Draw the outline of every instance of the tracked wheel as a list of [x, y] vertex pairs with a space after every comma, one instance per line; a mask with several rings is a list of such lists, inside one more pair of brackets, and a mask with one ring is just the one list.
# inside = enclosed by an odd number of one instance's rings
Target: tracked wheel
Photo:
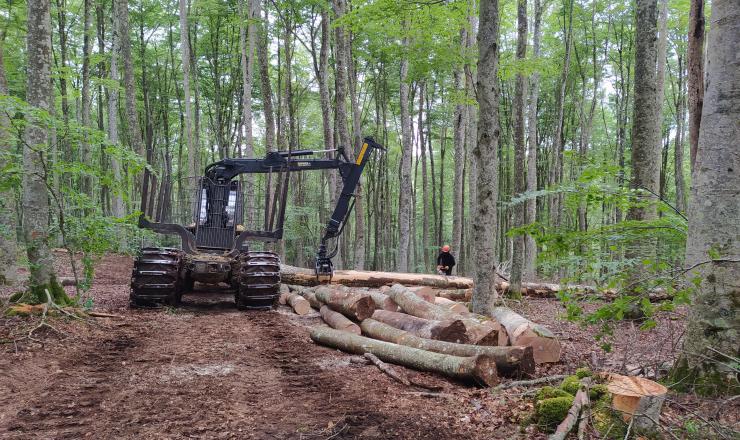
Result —
[[278, 254], [271, 252], [245, 252], [239, 256], [239, 267], [238, 290], [236, 294], [236, 305], [239, 310], [268, 310], [274, 306], [279, 296], [280, 280], [280, 260]]
[[182, 267], [183, 251], [173, 248], [157, 248], [150, 247], [142, 249], [135, 261], [131, 282], [130, 307], [160, 307], [164, 305], [178, 306], [183, 290], [183, 284], [180, 278], [180, 274]]

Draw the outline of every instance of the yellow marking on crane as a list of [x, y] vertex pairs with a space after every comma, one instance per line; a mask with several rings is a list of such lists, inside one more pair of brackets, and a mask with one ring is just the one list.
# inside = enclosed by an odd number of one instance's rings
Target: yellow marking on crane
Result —
[[364, 156], [365, 153], [368, 147], [368, 145], [367, 143], [363, 143], [363, 145], [359, 155], [356, 161], [356, 165], [360, 165]]

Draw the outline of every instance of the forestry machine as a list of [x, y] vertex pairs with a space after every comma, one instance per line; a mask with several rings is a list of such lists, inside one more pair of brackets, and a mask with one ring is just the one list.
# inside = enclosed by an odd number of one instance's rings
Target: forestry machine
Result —
[[[384, 149], [370, 137], [364, 139], [356, 161], [349, 161], [342, 147], [335, 150], [322, 150], [270, 151], [261, 159], [238, 158], [226, 159], [208, 165], [203, 176], [198, 179], [193, 206], [193, 221], [189, 226], [151, 221], [145, 214], [153, 210], [147, 210], [146, 202], [150, 197], [145, 178], [139, 227], [165, 234], [179, 234], [183, 249], [143, 247], [135, 261], [131, 282], [130, 303], [132, 307], [159, 306], [165, 304], [177, 306], [183, 294], [193, 289], [195, 282], [216, 285], [225, 282], [235, 294], [236, 306], [240, 309], [269, 309], [276, 303], [280, 288], [280, 259], [276, 253], [265, 251], [249, 251], [249, 241], [276, 242], [282, 238], [288, 190], [291, 173], [309, 170], [338, 170], [343, 186], [333, 211], [323, 232], [315, 263], [315, 273], [320, 282], [330, 280], [333, 273], [332, 258], [336, 255], [338, 239], [332, 251], [326, 250], [330, 240], [339, 238], [354, 205], [354, 193], [364, 168], [374, 150]], [[263, 219], [259, 219], [260, 227], [249, 229], [244, 227], [244, 201], [243, 182], [235, 178], [245, 174], [261, 174], [265, 185], [260, 188], [252, 188], [253, 197], [260, 191], [264, 191]], [[308, 157], [318, 153], [327, 153], [337, 151], [335, 157], [318, 158]]]

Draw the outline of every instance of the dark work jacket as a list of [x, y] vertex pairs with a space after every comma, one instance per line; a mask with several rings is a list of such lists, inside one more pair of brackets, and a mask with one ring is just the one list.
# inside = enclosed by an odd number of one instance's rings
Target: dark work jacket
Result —
[[440, 252], [440, 253], [437, 258], [437, 265], [445, 266], [449, 267], [450, 272], [453, 267], [454, 267], [456, 263], [454, 257], [448, 252]]

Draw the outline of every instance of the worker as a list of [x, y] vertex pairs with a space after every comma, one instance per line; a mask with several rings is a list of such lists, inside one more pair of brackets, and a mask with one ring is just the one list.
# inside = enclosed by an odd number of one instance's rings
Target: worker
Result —
[[444, 275], [452, 275], [452, 268], [456, 265], [455, 259], [450, 252], [450, 245], [444, 245], [441, 250], [437, 258], [437, 269], [439, 274]]

